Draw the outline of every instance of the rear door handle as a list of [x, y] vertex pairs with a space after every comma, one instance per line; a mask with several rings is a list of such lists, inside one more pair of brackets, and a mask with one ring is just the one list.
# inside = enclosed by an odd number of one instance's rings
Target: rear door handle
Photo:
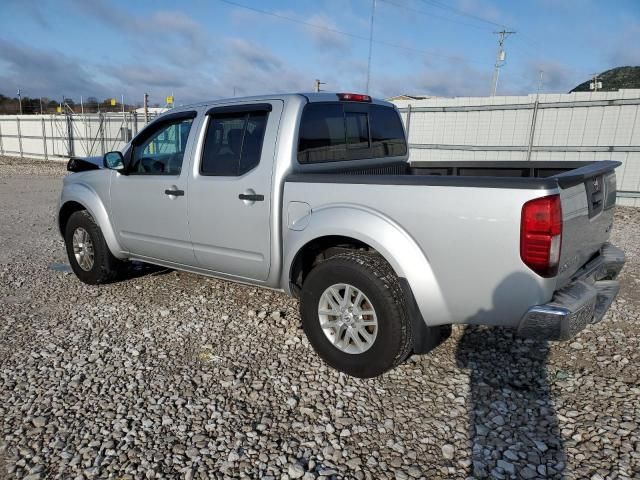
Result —
[[264, 201], [264, 195], [260, 194], [239, 194], [238, 198], [242, 200], [253, 201]]
[[180, 190], [176, 189], [172, 190], [167, 189], [164, 193], [167, 195], [172, 196], [184, 196], [184, 190]]

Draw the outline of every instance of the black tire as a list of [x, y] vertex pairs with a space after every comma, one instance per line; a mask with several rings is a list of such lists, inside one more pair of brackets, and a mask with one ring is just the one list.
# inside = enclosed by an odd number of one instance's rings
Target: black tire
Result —
[[[68, 258], [72, 269], [77, 277], [84, 283], [92, 285], [108, 283], [117, 279], [122, 271], [124, 263], [113, 256], [110, 251], [99, 227], [89, 213], [85, 210], [81, 210], [73, 213], [70, 217], [67, 223], [64, 236]], [[94, 260], [91, 268], [87, 270], [83, 269], [76, 259], [73, 248], [73, 236], [78, 228], [84, 229], [88, 234], [93, 245]]]
[[[305, 280], [301, 295], [300, 308], [303, 328], [311, 344], [320, 357], [333, 368], [352, 376], [366, 378], [377, 376], [396, 366], [405, 360], [412, 350], [412, 337], [411, 326], [403, 293], [396, 274], [384, 259], [377, 254], [355, 251], [334, 256], [320, 263], [310, 272]], [[378, 324], [378, 333], [371, 347], [362, 353], [346, 353], [334, 346], [324, 333], [320, 325], [318, 310], [320, 299], [327, 288], [338, 283], [348, 283], [363, 292], [370, 301], [376, 313]]]

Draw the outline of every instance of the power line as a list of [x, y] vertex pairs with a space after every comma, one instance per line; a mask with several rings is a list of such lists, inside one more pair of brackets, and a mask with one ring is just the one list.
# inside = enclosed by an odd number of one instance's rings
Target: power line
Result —
[[495, 27], [499, 27], [505, 29], [508, 27], [503, 24], [489, 20], [487, 19], [457, 8], [451, 6], [436, 0], [422, 0], [423, 3], [443, 9], [451, 11], [459, 15], [474, 19], [491, 25]]
[[315, 24], [277, 13], [245, 5], [229, 0], [217, 0], [223, 3], [248, 10], [258, 13], [274, 17], [318, 29], [363, 40], [368, 40], [368, 37], [366, 37], [346, 32], [329, 27]]
[[415, 8], [389, 0], [378, 0], [390, 5], [392, 5], [405, 10], [420, 14], [426, 16], [430, 18], [434, 18], [439, 19], [466, 26], [483, 30], [487, 30], [487, 28], [478, 25], [469, 23], [452, 18], [436, 14]]
[[[489, 25], [502, 27], [502, 25], [472, 14], [441, 3], [434, 0], [423, 0], [425, 4], [452, 11], [452, 12], [469, 17], [487, 24], [487, 27], [481, 26], [477, 24], [470, 23], [418, 9], [390, 0], [378, 0], [398, 8], [420, 14], [431, 18], [435, 18], [482, 30], [487, 31]], [[519, 40], [533, 47], [534, 51], [524, 47], [514, 47], [532, 58], [541, 56], [539, 50], [543, 47], [531, 37], [519, 31]]]
[[[241, 4], [231, 0], [217, 0], [223, 3], [273, 17], [314, 28], [365, 41], [370, 41], [370, 37], [351, 33], [328, 27], [308, 22], [284, 15], [277, 13]], [[377, 40], [372, 40], [373, 43], [390, 47], [395, 48], [418, 52], [430, 56], [444, 58], [456, 61], [460, 60], [460, 56], [449, 55], [437, 53], [429, 50], [415, 48], [404, 45]], [[482, 62], [472, 61], [468, 60], [469, 63], [478, 64]]]

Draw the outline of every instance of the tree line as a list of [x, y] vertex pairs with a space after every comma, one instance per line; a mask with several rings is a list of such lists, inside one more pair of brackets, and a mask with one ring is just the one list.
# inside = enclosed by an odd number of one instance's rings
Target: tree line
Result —
[[[22, 103], [22, 114], [57, 113], [60, 106], [63, 113], [80, 113], [83, 111], [86, 113], [109, 112], [122, 112], [122, 105], [119, 100], [114, 107], [111, 103], [110, 97], [101, 101], [92, 96], [86, 98], [81, 104], [70, 98], [65, 98], [64, 103], [45, 97], [39, 98], [32, 98], [24, 95], [21, 100], [16, 97], [13, 98], [0, 94], [0, 114], [20, 114], [20, 103]], [[136, 106], [125, 104], [125, 111], [130, 111], [135, 110]]]

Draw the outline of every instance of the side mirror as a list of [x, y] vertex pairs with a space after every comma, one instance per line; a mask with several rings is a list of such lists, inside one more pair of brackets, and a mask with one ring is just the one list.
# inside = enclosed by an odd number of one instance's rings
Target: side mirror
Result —
[[103, 163], [105, 168], [121, 172], [123, 172], [125, 167], [124, 158], [121, 152], [117, 151], [112, 151], [105, 154], [103, 158]]

